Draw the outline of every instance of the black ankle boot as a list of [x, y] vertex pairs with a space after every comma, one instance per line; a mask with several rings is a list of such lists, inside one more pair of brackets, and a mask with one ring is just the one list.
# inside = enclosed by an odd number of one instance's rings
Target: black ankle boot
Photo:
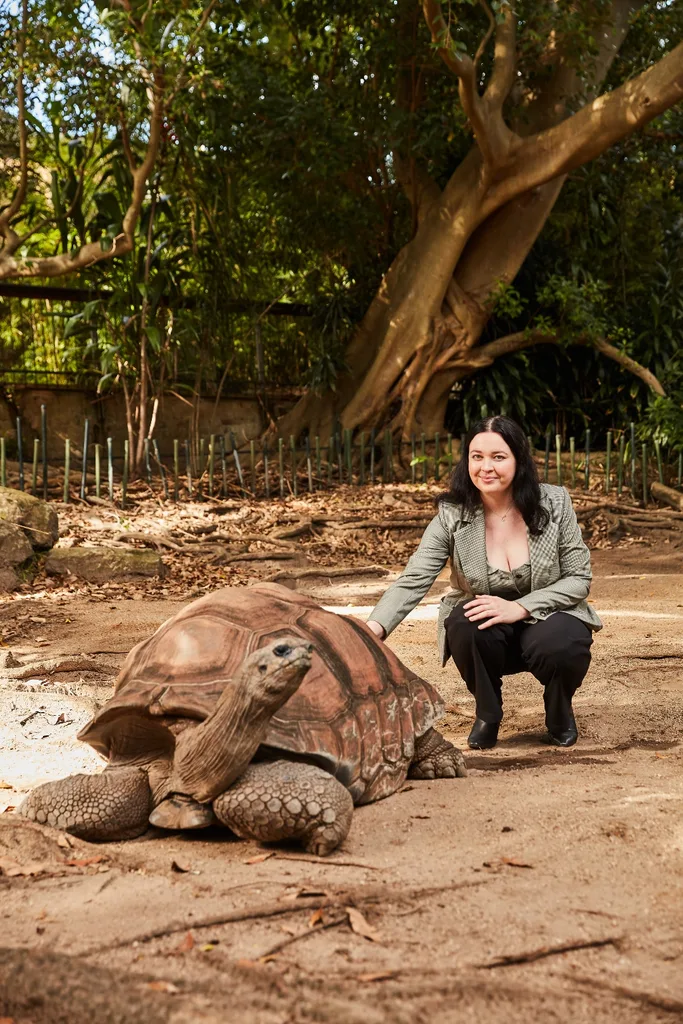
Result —
[[578, 738], [578, 730], [573, 713], [570, 714], [569, 718], [564, 728], [554, 731], [548, 730], [550, 741], [552, 744], [564, 747], [569, 747], [575, 744]]
[[468, 746], [472, 749], [489, 749], [495, 747], [497, 740], [499, 727], [499, 723], [489, 723], [477, 718], [468, 737]]

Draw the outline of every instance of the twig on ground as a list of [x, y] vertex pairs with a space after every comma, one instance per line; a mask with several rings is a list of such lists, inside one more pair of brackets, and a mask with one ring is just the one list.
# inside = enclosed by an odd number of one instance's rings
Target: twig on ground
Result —
[[327, 923], [322, 923], [295, 935], [286, 938], [278, 942], [262, 953], [258, 955], [255, 959], [259, 961], [263, 961], [273, 956], [292, 944], [325, 930], [343, 925], [349, 921], [346, 915], [343, 917]]
[[473, 965], [481, 969], [489, 969], [534, 962], [555, 955], [591, 948], [598, 948], [610, 945], [618, 945], [623, 938], [622, 934], [601, 939], [587, 940], [578, 940], [551, 946], [542, 947], [517, 954], [503, 955], [485, 963]]
[[177, 552], [183, 552], [185, 547], [156, 534], [149, 534], [138, 531], [122, 531], [115, 534], [112, 539], [118, 541], [126, 541], [135, 540], [158, 547], [165, 547]]
[[275, 858], [279, 860], [297, 861], [318, 864], [322, 866], [355, 867], [375, 871], [379, 871], [384, 870], [380, 867], [355, 861], [343, 860], [334, 860], [329, 857], [322, 858], [313, 856], [291, 854], [275, 854]]
[[281, 579], [295, 579], [313, 577], [328, 578], [335, 578], [367, 576], [384, 576], [389, 575], [390, 570], [384, 567], [371, 565], [372, 566], [357, 566], [346, 568], [314, 568], [283, 570], [266, 578], [263, 582], [276, 582]]

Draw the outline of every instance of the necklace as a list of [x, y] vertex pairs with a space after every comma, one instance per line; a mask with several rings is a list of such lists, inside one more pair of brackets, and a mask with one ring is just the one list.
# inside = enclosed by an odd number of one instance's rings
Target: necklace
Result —
[[490, 514], [495, 516], [501, 520], [501, 522], [505, 522], [509, 514], [514, 506], [514, 502], [511, 503], [506, 510], [504, 514], [495, 513], [491, 509]]

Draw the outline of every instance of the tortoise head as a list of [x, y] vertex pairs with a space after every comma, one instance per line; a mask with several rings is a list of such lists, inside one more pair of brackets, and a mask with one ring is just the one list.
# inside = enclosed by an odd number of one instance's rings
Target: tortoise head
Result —
[[313, 646], [308, 640], [293, 636], [285, 636], [278, 639], [252, 653], [245, 659], [240, 673], [242, 684], [248, 689], [250, 697], [254, 704], [276, 711], [297, 689], [311, 666]]

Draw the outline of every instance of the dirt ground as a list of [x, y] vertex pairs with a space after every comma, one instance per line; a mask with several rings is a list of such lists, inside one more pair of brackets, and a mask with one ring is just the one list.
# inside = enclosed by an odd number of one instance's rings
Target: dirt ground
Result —
[[[594, 643], [592, 668], [574, 703], [581, 736], [575, 748], [564, 750], [544, 745], [541, 689], [531, 676], [506, 679], [504, 724], [495, 751], [467, 754], [468, 779], [410, 783], [388, 800], [356, 810], [350, 836], [329, 859], [302, 858], [298, 848], [243, 842], [218, 829], [183, 835], [152, 830], [134, 842], [94, 845], [21, 823], [10, 813], [24, 792], [41, 781], [100, 766], [99, 758], [75, 740], [76, 732], [111, 693], [111, 681], [126, 652], [180, 607], [188, 597], [117, 595], [115, 591], [25, 592], [1, 608], [0, 691], [0, 832], [0, 1019], [22, 1024], [216, 1023], [231, 1020], [252, 1024], [388, 1024], [480, 1021], [645, 1022], [683, 1019], [683, 559], [675, 544], [668, 549], [636, 546], [595, 551], [592, 598], [606, 625]], [[464, 749], [474, 706], [454, 668], [438, 665], [434, 620], [408, 619], [389, 640], [404, 663], [435, 684], [446, 700], [445, 735]], [[387, 579], [310, 582], [317, 599], [327, 605], [371, 606]], [[44, 670], [48, 657], [74, 666], [55, 675]], [[445, 584], [438, 583], [426, 603], [433, 606]]]

